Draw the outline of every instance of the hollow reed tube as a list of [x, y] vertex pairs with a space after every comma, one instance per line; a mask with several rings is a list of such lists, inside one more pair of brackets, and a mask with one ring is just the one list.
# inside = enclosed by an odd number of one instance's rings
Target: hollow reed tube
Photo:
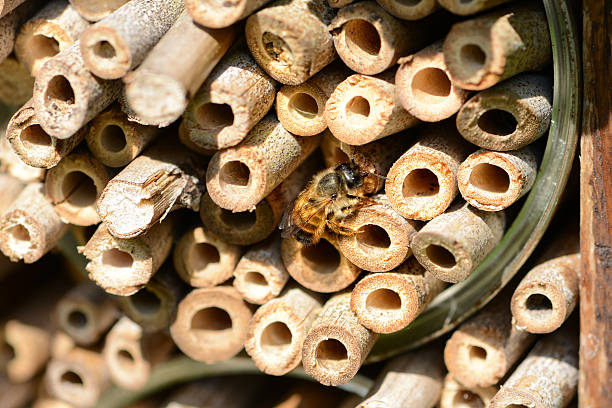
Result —
[[185, 7], [187, 11], [195, 21], [205, 27], [214, 28], [222, 28], [227, 27], [247, 17], [258, 9], [270, 2], [272, 0], [240, 0], [220, 3], [216, 0], [185, 0]]
[[437, 0], [418, 0], [414, 1], [394, 0], [376, 0], [379, 5], [392, 15], [403, 20], [419, 20], [437, 11], [440, 7]]
[[469, 408], [486, 407], [490, 406], [490, 402], [500, 388], [495, 385], [487, 387], [467, 387], [457, 381], [451, 374], [447, 374], [444, 380], [443, 387], [440, 399], [440, 408]]
[[130, 0], [107, 0], [103, 2], [96, 0], [69, 0], [71, 4], [79, 14], [89, 21], [99, 21], [129, 1]]
[[12, 55], [0, 62], [0, 102], [9, 106], [21, 106], [28, 102], [32, 96], [32, 91], [34, 83], [34, 79], [26, 69]]

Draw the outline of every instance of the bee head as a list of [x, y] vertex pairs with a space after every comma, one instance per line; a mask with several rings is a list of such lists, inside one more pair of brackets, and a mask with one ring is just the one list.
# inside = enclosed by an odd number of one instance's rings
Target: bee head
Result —
[[342, 163], [335, 168], [335, 171], [340, 174], [346, 185], [349, 189], [357, 188], [363, 185], [364, 176], [364, 172], [360, 171], [356, 166], [348, 163]]

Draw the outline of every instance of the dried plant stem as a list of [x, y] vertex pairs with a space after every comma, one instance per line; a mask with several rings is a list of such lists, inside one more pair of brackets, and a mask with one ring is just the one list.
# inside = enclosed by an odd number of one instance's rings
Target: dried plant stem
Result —
[[32, 95], [32, 91], [34, 83], [34, 79], [26, 69], [13, 57], [10, 56], [0, 62], [0, 103], [10, 106], [20, 106], [28, 102]]
[[79, 14], [89, 21], [99, 21], [129, 1], [130, 0], [106, 0], [102, 2], [95, 0], [69, 0], [71, 4]]
[[0, 173], [0, 214], [4, 214], [11, 205], [19, 195], [24, 188], [24, 184], [18, 179], [14, 177], [9, 174], [4, 173]]
[[3, 0], [1, 1], [0, 2], [0, 17], [2, 17], [9, 13], [25, 1], [26, 0]]
[[489, 407], [492, 399], [498, 391], [499, 387], [495, 385], [486, 387], [467, 387], [460, 383], [449, 373], [445, 378], [440, 400], [440, 408], [466, 408]]
[[271, 0], [238, 0], [231, 2], [220, 3], [216, 0], [185, 0], [185, 7], [188, 12], [196, 22], [206, 27], [213, 28], [222, 28], [230, 26], [236, 22], [245, 18], [266, 4]]
[[490, 9], [498, 5], [511, 1], [509, 0], [472, 0], [468, 1], [456, 0], [438, 0], [440, 5], [454, 14], [463, 15], [469, 15], [474, 14]]
[[9, 13], [0, 18], [0, 63], [12, 53], [19, 28], [23, 22], [36, 12], [37, 8], [42, 4], [42, 0], [30, 0], [24, 2], [19, 6], [15, 8]]
[[403, 0], [376, 0], [378, 4], [384, 8], [387, 12], [396, 17], [405, 20], [419, 20], [437, 11], [440, 7], [437, 0], [420, 0], [407, 2]]

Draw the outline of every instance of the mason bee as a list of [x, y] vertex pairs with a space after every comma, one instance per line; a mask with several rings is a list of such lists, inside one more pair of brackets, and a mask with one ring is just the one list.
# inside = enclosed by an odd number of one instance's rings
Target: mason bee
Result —
[[291, 236], [304, 245], [313, 245], [318, 242], [327, 228], [334, 233], [342, 235], [355, 235], [357, 231], [344, 225], [343, 222], [360, 208], [374, 204], [373, 200], [365, 195], [369, 187], [365, 181], [366, 177], [372, 173], [362, 171], [353, 163], [344, 163], [321, 171], [315, 175], [310, 183], [298, 196], [291, 211], [286, 212], [279, 228], [283, 230], [282, 235], [285, 239]]

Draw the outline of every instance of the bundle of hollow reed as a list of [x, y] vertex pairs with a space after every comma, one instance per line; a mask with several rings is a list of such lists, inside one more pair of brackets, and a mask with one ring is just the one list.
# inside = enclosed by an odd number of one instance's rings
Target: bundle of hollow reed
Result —
[[[22, 286], [34, 265], [18, 272], [21, 278], [6, 282], [15, 305], [2, 313], [0, 365], [1, 406], [72, 407], [101, 406], [121, 389], [144, 393], [178, 382], [159, 373], [185, 356], [209, 364], [232, 359], [244, 349], [260, 371], [277, 377], [302, 371], [324, 385], [345, 385], [357, 374], [379, 336], [407, 328], [449, 284], [465, 281], [498, 243], [535, 180], [552, 112], [551, 42], [545, 13], [540, 2], [497, 0], [379, 1], [270, 0], [118, 0], [99, 2], [87, 0], [0, 0], [0, 100], [14, 108], [0, 149], [0, 250], [12, 262], [35, 263], [59, 246], [64, 254], [73, 251], [71, 280], [61, 271], [45, 277], [45, 285]], [[537, 338], [562, 326], [576, 305], [579, 259], [558, 248], [527, 274], [511, 298], [501, 296], [452, 334], [445, 347], [437, 343], [390, 360], [372, 387], [353, 387], [364, 400], [292, 384], [261, 407], [341, 406], [383, 407], [565, 407], [577, 390], [576, 337], [571, 320], [558, 334]], [[174, 407], [251, 407], [269, 381], [240, 378], [199, 383], [139, 405]]]

